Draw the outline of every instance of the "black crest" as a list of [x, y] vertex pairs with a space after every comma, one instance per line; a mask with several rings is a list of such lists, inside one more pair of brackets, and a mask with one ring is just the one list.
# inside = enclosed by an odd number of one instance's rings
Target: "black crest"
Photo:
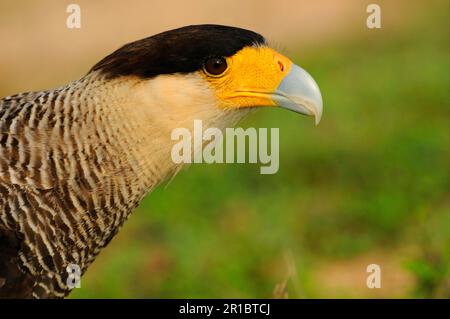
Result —
[[230, 56], [234, 54], [245, 46], [262, 45], [266, 43], [262, 36], [254, 32], [239, 28], [217, 25], [193, 25], [165, 32], [127, 44], [106, 57], [94, 66], [90, 71], [99, 70], [109, 78], [113, 78], [121, 76], [134, 75], [144, 78], [149, 78], [160, 74], [183, 73], [189, 73], [200, 69], [207, 58], [217, 56]]

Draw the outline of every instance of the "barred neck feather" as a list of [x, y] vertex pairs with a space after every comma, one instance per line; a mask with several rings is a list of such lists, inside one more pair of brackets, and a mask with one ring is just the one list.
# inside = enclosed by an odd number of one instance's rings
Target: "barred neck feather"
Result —
[[204, 97], [212, 94], [197, 75], [166, 75], [148, 80], [132, 77], [106, 78], [99, 72], [93, 71], [80, 80], [54, 90], [21, 94], [0, 99], [0, 297], [64, 297], [68, 292], [66, 266], [71, 263], [79, 265], [83, 272], [101, 249], [106, 246], [145, 194], [179, 169], [170, 159], [170, 150], [173, 143], [170, 138], [172, 129], [178, 127], [192, 128], [194, 119], [202, 119], [205, 126], [226, 127], [247, 112], [232, 112], [220, 110]]

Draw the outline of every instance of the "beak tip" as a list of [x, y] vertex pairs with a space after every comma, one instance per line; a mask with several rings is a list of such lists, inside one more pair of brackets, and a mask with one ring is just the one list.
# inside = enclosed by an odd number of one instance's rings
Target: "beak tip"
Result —
[[317, 106], [316, 111], [315, 115], [314, 113], [315, 121], [315, 126], [318, 126], [319, 122], [320, 123], [322, 116], [322, 109], [323, 111], [322, 103], [321, 103]]
[[315, 119], [315, 126], [318, 126], [321, 120], [321, 117], [320, 116], [316, 116]]
[[317, 84], [310, 74], [297, 65], [293, 64], [291, 70], [285, 77], [277, 89], [278, 94], [274, 98], [278, 105], [285, 108], [302, 114], [314, 116], [315, 118], [315, 125], [317, 126], [321, 120], [323, 107], [323, 103], [320, 90]]

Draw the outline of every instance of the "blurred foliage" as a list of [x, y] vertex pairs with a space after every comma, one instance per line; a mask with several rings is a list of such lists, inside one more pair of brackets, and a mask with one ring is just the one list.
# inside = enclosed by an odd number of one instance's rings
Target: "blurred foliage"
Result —
[[[270, 297], [276, 285], [288, 279], [287, 291], [290, 297], [448, 297], [449, 269], [449, 117], [448, 10], [431, 6], [418, 15], [415, 22], [397, 29], [365, 30], [358, 36], [317, 46], [309, 51], [300, 50], [294, 61], [311, 72], [321, 87], [325, 112], [321, 123], [316, 129], [311, 120], [286, 111], [268, 109], [257, 112], [240, 124], [244, 127], [280, 127], [280, 170], [276, 175], [259, 175], [259, 165], [194, 165], [182, 172], [167, 186], [161, 187], [147, 197], [114, 241], [101, 255], [82, 280], [82, 288], [75, 291], [71, 297]], [[365, 279], [351, 284], [352, 272], [365, 278], [365, 267], [372, 262], [383, 267], [385, 262], [396, 266], [382, 272], [382, 289], [377, 293], [365, 288]], [[339, 287], [333, 284], [334, 277], [328, 277], [336, 264], [355, 260], [356, 268], [344, 268], [336, 278], [346, 277], [345, 283]]]

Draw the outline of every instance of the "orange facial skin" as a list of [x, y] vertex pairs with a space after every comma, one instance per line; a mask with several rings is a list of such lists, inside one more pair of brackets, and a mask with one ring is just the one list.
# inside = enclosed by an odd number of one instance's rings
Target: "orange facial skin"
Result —
[[227, 69], [220, 75], [212, 75], [203, 70], [199, 71], [206, 79], [216, 93], [218, 100], [222, 102], [222, 107], [227, 108], [242, 108], [260, 106], [276, 106], [271, 98], [271, 94], [273, 94], [283, 79], [285, 75], [289, 73], [292, 64], [291, 60], [268, 47], [245, 47], [234, 55], [226, 58], [227, 64]]

